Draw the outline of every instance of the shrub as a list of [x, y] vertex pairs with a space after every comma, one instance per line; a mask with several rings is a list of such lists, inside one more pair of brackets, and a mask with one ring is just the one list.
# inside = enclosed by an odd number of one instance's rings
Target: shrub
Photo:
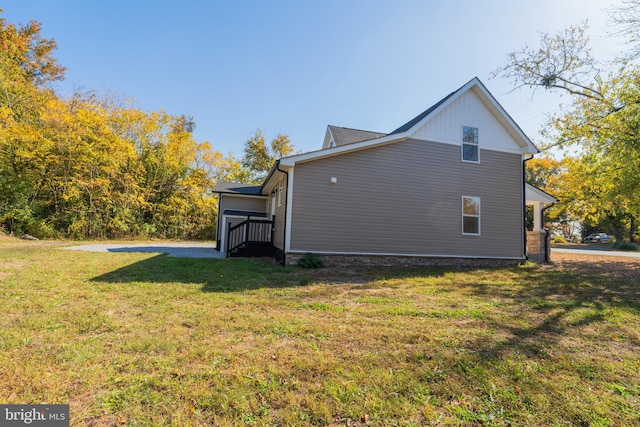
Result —
[[308, 253], [298, 260], [297, 265], [303, 268], [320, 268], [324, 267], [324, 261], [317, 255], [310, 253]]
[[612, 245], [613, 249], [625, 251], [638, 251], [639, 248], [637, 244], [630, 242], [617, 242]]

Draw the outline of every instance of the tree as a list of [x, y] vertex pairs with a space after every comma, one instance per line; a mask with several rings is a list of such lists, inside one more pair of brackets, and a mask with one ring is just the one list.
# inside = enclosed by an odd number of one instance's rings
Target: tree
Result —
[[620, 56], [621, 61], [627, 61], [637, 59], [640, 55], [640, 27], [640, 0], [622, 0], [621, 5], [611, 10], [610, 15], [614, 24], [619, 28], [618, 33], [627, 37], [627, 41], [631, 48], [624, 52]]
[[17, 232], [21, 231], [20, 224], [29, 224], [34, 227], [40, 227], [44, 225], [43, 221], [37, 219], [42, 208], [37, 196], [40, 189], [38, 181], [42, 173], [41, 162], [45, 149], [41, 143], [43, 127], [41, 117], [55, 97], [45, 84], [63, 78], [64, 68], [58, 65], [52, 54], [56, 46], [55, 41], [43, 39], [40, 34], [40, 24], [33, 21], [27, 25], [17, 26], [6, 22], [5, 18], [0, 18], [0, 193], [3, 197], [0, 201], [0, 227], [12, 232], [17, 225]]
[[525, 178], [526, 182], [553, 195], [558, 190], [558, 181], [564, 171], [562, 161], [556, 159], [547, 154], [540, 157], [534, 158], [526, 162]]
[[587, 34], [588, 25], [585, 21], [581, 26], [573, 25], [556, 34], [540, 33], [540, 46], [537, 50], [526, 46], [522, 49], [513, 51], [507, 54], [507, 62], [493, 72], [492, 76], [506, 78], [512, 81], [516, 89], [526, 86], [532, 88], [543, 88], [547, 90], [558, 90], [573, 95], [592, 98], [601, 99], [602, 95], [599, 90], [599, 64], [592, 56], [588, 44], [589, 40]]
[[583, 199], [581, 214], [582, 218], [594, 223], [606, 218], [612, 225], [613, 231], [619, 240], [624, 236], [621, 227], [627, 226], [629, 238], [634, 240], [636, 218], [640, 217], [640, 178], [637, 173], [640, 168], [640, 70], [630, 67], [619, 71], [617, 75], [611, 74], [601, 86], [603, 98], [599, 100], [588, 98], [573, 99], [572, 108], [555, 120], [556, 138], [560, 141], [572, 141], [572, 145], [579, 145], [580, 155], [573, 163], [571, 170], [574, 176], [573, 184], [582, 194], [573, 192], [573, 200]]
[[209, 143], [196, 142], [192, 134], [195, 124], [191, 116], [142, 111], [129, 102], [120, 102], [93, 92], [76, 93], [69, 99], [60, 99], [48, 85], [64, 77], [64, 70], [53, 56], [56, 45], [54, 39], [42, 39], [39, 24], [33, 21], [26, 26], [15, 26], [0, 18], [0, 196], [0, 229], [17, 233], [25, 232], [41, 237], [104, 238], [137, 236], [182, 238], [211, 236], [215, 222], [215, 201], [211, 193], [213, 182], [208, 172], [209, 160], [217, 158]]
[[[559, 195], [560, 202], [568, 207], [584, 221], [597, 222], [601, 220], [627, 218], [630, 239], [634, 239], [636, 218], [640, 217], [640, 185], [636, 171], [640, 169], [640, 159], [638, 155], [640, 136], [640, 70], [629, 63], [620, 63], [618, 69], [603, 73], [590, 53], [585, 25], [578, 27], [572, 26], [563, 32], [553, 35], [541, 33], [541, 46], [538, 50], [527, 48], [510, 53], [506, 64], [498, 69], [493, 75], [511, 79], [516, 87], [526, 86], [554, 91], [570, 95], [570, 100], [561, 113], [551, 118], [545, 135], [550, 141], [545, 148], [555, 146], [576, 154], [568, 163], [565, 184]], [[623, 235], [618, 229], [617, 235], [620, 239]]]
[[[526, 182], [564, 201], [562, 203], [556, 204], [546, 211], [546, 216], [549, 222], [548, 228], [554, 232], [561, 235], [567, 239], [573, 239], [576, 232], [576, 222], [578, 218], [573, 212], [570, 204], [565, 196], [565, 185], [568, 177], [567, 159], [559, 160], [547, 154], [545, 154], [541, 157], [534, 158], [526, 162], [525, 178]], [[534, 214], [530, 213], [527, 221], [532, 223]]]
[[251, 137], [246, 141], [244, 149], [244, 155], [241, 162], [242, 166], [247, 169], [249, 177], [248, 182], [255, 183], [261, 183], [268, 174], [276, 160], [294, 153], [294, 148], [288, 136], [279, 133], [271, 142], [267, 148], [262, 130], [257, 129]]
[[63, 79], [65, 68], [60, 66], [51, 53], [58, 47], [54, 39], [43, 39], [40, 33], [41, 24], [35, 21], [25, 25], [17, 26], [6, 22], [5, 18], [0, 18], [0, 65], [4, 74], [9, 74], [38, 86], [43, 86], [50, 82]]

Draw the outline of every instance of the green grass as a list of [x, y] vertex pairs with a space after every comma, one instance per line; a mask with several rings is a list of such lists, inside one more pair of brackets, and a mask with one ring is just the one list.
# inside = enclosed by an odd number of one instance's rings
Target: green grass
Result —
[[639, 425], [640, 413], [640, 263], [604, 264], [586, 270], [571, 261], [550, 268], [534, 266], [487, 269], [446, 269], [442, 268], [319, 270], [280, 267], [261, 260], [180, 259], [151, 254], [79, 252], [60, 250], [58, 244], [0, 241], [0, 403], [70, 403], [72, 425], [258, 425], [273, 425], [614, 426]]

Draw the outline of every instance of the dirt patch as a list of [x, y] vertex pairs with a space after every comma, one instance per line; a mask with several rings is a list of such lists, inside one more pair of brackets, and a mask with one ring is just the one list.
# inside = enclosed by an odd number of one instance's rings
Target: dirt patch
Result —
[[0, 269], [14, 269], [21, 268], [29, 264], [29, 262], [21, 260], [8, 260], [4, 261], [0, 261]]
[[606, 275], [626, 280], [633, 281], [640, 285], [640, 258], [628, 258], [608, 256], [601, 256], [589, 254], [582, 255], [563, 253], [553, 253], [551, 259], [552, 263], [542, 267], [543, 269], [556, 270], [574, 271], [582, 273], [591, 273], [597, 275]]
[[24, 267], [29, 264], [27, 261], [17, 260], [7, 260], [1, 261], [0, 259], [0, 281], [4, 280], [16, 271]]

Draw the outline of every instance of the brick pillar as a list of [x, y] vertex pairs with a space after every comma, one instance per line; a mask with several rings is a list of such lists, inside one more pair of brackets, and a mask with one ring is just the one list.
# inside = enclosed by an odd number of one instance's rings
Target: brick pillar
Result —
[[548, 258], [549, 260], [550, 252], [549, 237], [546, 230], [541, 231], [527, 231], [527, 245], [526, 250], [528, 259], [536, 263], [545, 263]]

